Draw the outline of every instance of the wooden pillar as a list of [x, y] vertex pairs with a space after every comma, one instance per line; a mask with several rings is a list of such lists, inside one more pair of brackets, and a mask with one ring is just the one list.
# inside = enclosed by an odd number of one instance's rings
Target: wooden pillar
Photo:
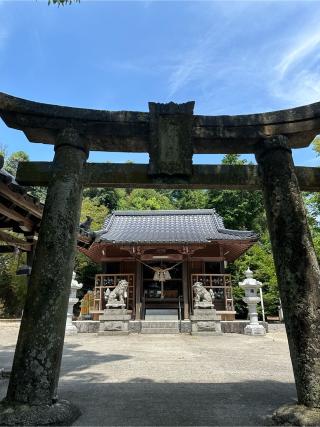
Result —
[[220, 274], [225, 274], [225, 269], [224, 262], [225, 258], [224, 254], [224, 250], [223, 246], [219, 245], [219, 254], [222, 259], [222, 261], [221, 259], [219, 263], [220, 265]]
[[184, 258], [182, 266], [182, 274], [183, 294], [184, 316], [184, 320], [189, 319], [189, 293], [188, 289], [189, 277], [188, 260]]
[[34, 258], [32, 271], [12, 369], [6, 400], [10, 403], [21, 403], [29, 405], [52, 405], [56, 399], [56, 392], [59, 375], [64, 339], [68, 301], [74, 262], [81, 206], [82, 192], [82, 171], [88, 154], [85, 144], [76, 132], [72, 129], [65, 129], [58, 135], [52, 169], [52, 177], [48, 187], [46, 202], [43, 214], [39, 236]]
[[287, 147], [286, 138], [280, 136], [263, 140], [256, 154], [263, 192], [268, 224], [283, 310], [299, 403], [311, 407], [320, 407], [320, 303], [320, 272], [311, 237], [303, 202], [295, 173], [291, 150]]
[[[30, 234], [26, 235], [25, 234], [26, 240], [26, 242], [30, 243], [31, 247], [31, 250], [26, 253], [26, 264], [30, 267], [32, 267], [35, 251], [35, 246], [36, 248], [34, 237], [35, 237], [33, 233]], [[29, 277], [30, 279], [30, 276]]]
[[141, 320], [141, 298], [142, 278], [142, 264], [138, 261], [136, 261], [136, 285], [135, 283], [136, 289], [136, 311], [135, 320]]

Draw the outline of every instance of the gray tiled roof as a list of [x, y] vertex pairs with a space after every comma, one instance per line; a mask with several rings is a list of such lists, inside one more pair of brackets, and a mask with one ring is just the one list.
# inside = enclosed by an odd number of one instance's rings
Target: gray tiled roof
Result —
[[250, 231], [238, 231], [225, 229], [222, 218], [212, 209], [205, 209], [201, 210], [184, 210], [150, 211], [115, 211], [105, 219], [104, 229], [96, 233], [96, 241], [102, 241], [119, 244], [168, 243], [207, 243], [213, 240], [248, 240], [253, 241], [257, 240], [257, 235]]

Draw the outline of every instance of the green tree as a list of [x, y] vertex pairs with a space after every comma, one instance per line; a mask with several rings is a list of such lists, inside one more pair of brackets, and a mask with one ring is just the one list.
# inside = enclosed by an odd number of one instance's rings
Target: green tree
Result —
[[[227, 190], [210, 190], [208, 193], [208, 207], [214, 208], [217, 212], [224, 220], [225, 228], [236, 229], [245, 229], [254, 230], [260, 233], [264, 232], [266, 229], [266, 222], [263, 204], [263, 197], [261, 191]], [[229, 154], [224, 157], [222, 164], [231, 165], [246, 165], [246, 160], [240, 159], [240, 156], [235, 154]]]
[[[83, 284], [83, 288], [78, 292], [78, 297], [81, 299], [86, 292], [94, 288], [95, 274], [101, 273], [101, 265], [94, 262], [89, 258], [82, 253], [77, 251], [75, 261], [75, 270], [77, 274], [77, 280]], [[91, 230], [96, 231], [102, 229], [105, 219], [109, 212], [108, 208], [104, 205], [100, 205], [96, 198], [91, 199], [88, 197], [84, 197], [82, 204], [81, 213], [81, 222], [86, 220], [86, 217], [89, 216], [94, 219], [91, 225]], [[81, 304], [79, 302], [78, 306]]]
[[89, 188], [84, 190], [84, 196], [96, 201], [100, 205], [107, 207], [111, 211], [118, 209], [120, 199], [126, 196], [125, 190], [121, 189], [96, 188]]
[[26, 259], [25, 253], [19, 256], [15, 256], [12, 254], [1, 254], [0, 257], [0, 317], [8, 318], [21, 316], [25, 301], [27, 289], [27, 276], [17, 276], [16, 273], [18, 266], [25, 263]]
[[0, 155], [5, 158], [7, 157], [8, 150], [6, 145], [5, 144], [1, 144], [0, 142]]
[[5, 159], [5, 163], [4, 166], [5, 170], [14, 176], [16, 176], [17, 171], [18, 167], [18, 163], [21, 161], [29, 161], [29, 155], [23, 151], [15, 151], [17, 152], [13, 152], [10, 156]]
[[81, 222], [85, 221], [87, 216], [90, 216], [93, 220], [91, 227], [92, 230], [98, 230], [102, 228], [104, 223], [105, 219], [109, 212], [108, 208], [106, 206], [100, 205], [98, 201], [94, 199], [90, 199], [89, 197], [84, 197], [82, 202], [81, 215]]
[[[14, 176], [16, 176], [17, 171], [19, 162], [30, 161], [29, 156], [26, 152], [22, 151], [15, 151], [10, 156], [5, 159], [4, 168], [5, 170]], [[46, 187], [28, 187], [28, 193], [40, 200], [40, 202], [44, 203], [46, 197], [47, 191]], [[6, 149], [4, 146], [4, 155], [6, 151]], [[1, 153], [1, 146], [0, 148], [0, 155]]]
[[153, 189], [134, 189], [124, 198], [120, 199], [119, 204], [119, 209], [130, 210], [159, 210], [174, 209], [174, 207], [168, 196], [157, 191]]
[[[304, 200], [307, 211], [308, 222], [312, 236], [314, 245], [318, 260], [320, 263], [320, 192], [315, 192], [313, 193], [303, 193]], [[317, 156], [320, 156], [320, 136], [317, 136], [312, 143], [312, 149], [316, 152]]]
[[[97, 264], [81, 252], [77, 251], [75, 259], [75, 271], [77, 274], [77, 280], [84, 285], [78, 292], [77, 295], [79, 299], [83, 299], [82, 298], [88, 290], [93, 290], [95, 282], [95, 275], [102, 272], [102, 268], [101, 264]], [[81, 305], [79, 300], [78, 307]]]
[[203, 209], [207, 208], [208, 204], [208, 192], [205, 190], [172, 190], [169, 196], [171, 200], [173, 205], [178, 209]]
[[232, 264], [228, 267], [232, 275], [233, 283], [237, 285], [234, 288], [234, 297], [236, 310], [242, 317], [246, 317], [246, 307], [242, 300], [243, 294], [243, 290], [238, 285], [238, 283], [243, 281], [245, 277], [244, 273], [249, 266], [254, 273], [254, 278], [260, 281], [263, 285], [263, 290], [265, 309], [266, 315], [278, 315], [279, 295], [277, 281], [270, 241], [268, 233], [266, 231], [261, 237], [258, 243], [253, 246], [244, 254]]

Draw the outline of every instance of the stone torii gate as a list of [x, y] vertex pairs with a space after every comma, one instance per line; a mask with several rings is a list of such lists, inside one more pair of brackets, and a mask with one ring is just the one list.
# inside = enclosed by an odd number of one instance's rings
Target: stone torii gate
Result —
[[[320, 103], [293, 109], [261, 114], [233, 116], [205, 116], [193, 115], [194, 101], [183, 104], [165, 104], [149, 103], [149, 113], [124, 111], [114, 112], [56, 106], [28, 101], [0, 93], [0, 116], [8, 126], [23, 131], [31, 142], [55, 145], [54, 161], [20, 163], [17, 175], [18, 183], [25, 185], [48, 185], [48, 191], [18, 340], [7, 395], [0, 407], [0, 424], [65, 424], [75, 419], [79, 413], [71, 403], [57, 400], [57, 387], [64, 340], [67, 307], [74, 261], [83, 186], [107, 187], [202, 188], [262, 189], [283, 309], [299, 404], [278, 412], [277, 423], [286, 422], [290, 416], [294, 423], [301, 423], [300, 409], [312, 417], [314, 425], [320, 422], [320, 273], [299, 188], [310, 191], [320, 191], [320, 173], [318, 168], [294, 167], [290, 149], [306, 147], [320, 131]], [[150, 153], [149, 165], [85, 164], [90, 150], [138, 152]], [[259, 166], [192, 165], [193, 153], [254, 153]]]

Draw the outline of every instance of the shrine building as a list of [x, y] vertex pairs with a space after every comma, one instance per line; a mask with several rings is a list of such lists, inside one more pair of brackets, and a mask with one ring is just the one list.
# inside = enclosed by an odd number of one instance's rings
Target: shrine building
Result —
[[95, 276], [95, 285], [90, 313], [96, 321], [102, 313], [106, 305], [104, 293], [108, 288], [112, 290], [120, 280], [125, 279], [129, 284], [128, 290], [127, 307], [133, 320], [141, 320], [169, 314], [173, 318], [185, 320], [193, 313], [192, 285], [200, 280], [208, 290], [212, 289], [215, 297], [214, 302], [215, 307], [222, 320], [235, 320], [235, 315], [230, 274], [224, 273], [227, 264], [236, 260], [257, 241], [258, 236], [251, 231], [242, 231], [226, 229], [222, 219], [213, 209], [193, 210], [133, 211], [115, 211], [106, 217], [103, 229], [95, 233], [94, 241], [89, 248], [83, 247], [78, 249], [96, 262], [102, 264], [102, 273]]

